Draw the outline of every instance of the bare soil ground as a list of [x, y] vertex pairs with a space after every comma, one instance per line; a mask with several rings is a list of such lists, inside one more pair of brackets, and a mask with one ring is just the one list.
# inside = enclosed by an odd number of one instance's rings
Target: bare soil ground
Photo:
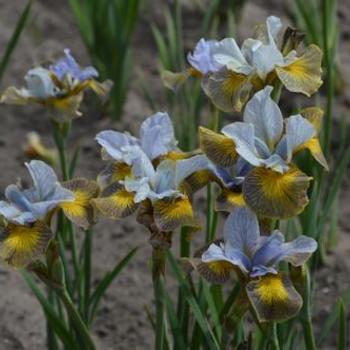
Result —
[[[153, 334], [144, 309], [152, 303], [152, 290], [149, 264], [150, 248], [148, 244], [148, 233], [131, 218], [117, 223], [101, 220], [95, 229], [93, 271], [95, 282], [133, 247], [140, 246], [140, 251], [127, 269], [111, 287], [105, 297], [93, 327], [93, 332], [101, 350], [152, 349]], [[22, 85], [22, 77], [30, 66], [56, 54], [64, 47], [70, 47], [82, 63], [90, 63], [66, 1], [39, 0], [35, 4], [29, 25], [16, 50], [0, 90], [11, 84]], [[45, 349], [45, 321], [39, 304], [23, 281], [20, 274], [0, 264], [0, 350], [32, 350]], [[1, 166], [0, 187], [1, 191], [18, 177], [28, 178], [22, 162], [26, 160], [22, 148], [26, 133], [34, 130], [40, 133], [48, 144], [52, 144], [49, 121], [42, 109], [31, 107], [26, 108], [2, 106], [0, 114], [0, 162]], [[84, 117], [75, 121], [70, 142], [71, 150], [78, 141], [83, 150], [78, 169], [78, 174], [93, 179], [103, 166], [97, 144], [93, 140], [95, 134], [102, 129], [109, 128], [136, 130], [141, 121], [151, 113], [141, 92], [135, 75], [132, 81], [125, 109], [123, 122], [113, 124], [110, 120], [102, 119], [97, 111], [88, 111]], [[350, 214], [350, 187], [345, 183], [341, 195], [341, 216], [337, 247], [328, 255], [326, 265], [319, 270], [317, 276], [318, 285], [315, 297], [315, 320], [323, 322], [336, 300], [350, 287], [350, 226], [348, 218]], [[163, 88], [159, 77], [157, 55], [149, 23], [150, 19], [163, 24], [163, 13], [160, 5], [166, 1], [149, 1], [142, 9], [133, 44], [135, 66], [142, 70], [155, 96], [162, 96]], [[341, 113], [350, 113], [350, 39], [350, 7], [347, 0], [340, 1], [339, 17], [341, 26], [340, 61], [346, 88], [335, 104], [335, 118], [339, 120]], [[238, 32], [243, 37], [249, 34], [255, 24], [263, 21], [268, 14], [276, 14], [286, 19], [287, 7], [284, 1], [267, 1], [249, 1], [242, 14]], [[0, 47], [4, 48], [23, 6], [23, 1], [0, 0]], [[189, 49], [199, 39], [197, 31], [200, 15], [189, 6], [184, 17], [186, 40]], [[334, 349], [334, 338], [323, 349]], [[200, 197], [198, 201], [203, 202], [204, 198]]]

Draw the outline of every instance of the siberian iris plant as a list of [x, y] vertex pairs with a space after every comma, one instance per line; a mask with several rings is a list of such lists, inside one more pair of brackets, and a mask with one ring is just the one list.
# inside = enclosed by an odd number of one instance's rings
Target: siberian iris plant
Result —
[[69, 49], [64, 49], [64, 57], [47, 67], [40, 66], [29, 70], [25, 77], [27, 86], [19, 89], [12, 86], [7, 88], [1, 97], [0, 103], [22, 105], [30, 103], [39, 104], [49, 108], [52, 117], [59, 122], [70, 120], [81, 115], [78, 110], [83, 98], [84, 91], [89, 88], [93, 90], [98, 96], [102, 98], [106, 96], [111, 87], [111, 81], [106, 81], [101, 83], [96, 80], [99, 74], [92, 66], [81, 68], [71, 54]]
[[[48, 243], [52, 236], [50, 225], [53, 214], [61, 207], [65, 214], [74, 222], [81, 226], [86, 226], [88, 221], [90, 208], [90, 200], [93, 196], [97, 196], [97, 184], [94, 188], [93, 182], [88, 180], [76, 179], [63, 183], [59, 183], [53, 169], [42, 161], [33, 160], [26, 165], [32, 178], [33, 186], [24, 189], [17, 185], [9, 185], [6, 189], [5, 193], [6, 201], [0, 201], [0, 214], [3, 219], [4, 226], [1, 237], [2, 245], [1, 254], [5, 261], [16, 267], [26, 266], [38, 256], [45, 253]], [[91, 191], [93, 187], [96, 191]]]
[[212, 283], [221, 283], [228, 280], [231, 272], [235, 272], [237, 277], [244, 289], [243, 294], [253, 307], [260, 322], [283, 321], [297, 315], [302, 305], [302, 299], [289, 278], [287, 273], [280, 271], [279, 264], [283, 261], [287, 262], [294, 266], [302, 266], [317, 248], [317, 243], [314, 239], [301, 235], [290, 242], [285, 242], [283, 234], [276, 229], [268, 236], [261, 236], [256, 215], [247, 208], [237, 208], [228, 216], [223, 229], [223, 239], [212, 244], [201, 254], [200, 258], [191, 259], [193, 264], [201, 275]]
[[316, 45], [311, 45], [305, 48], [301, 47], [299, 38], [291, 38], [293, 30], [287, 30], [282, 38], [282, 24], [279, 18], [271, 16], [266, 19], [266, 24], [257, 26], [254, 36], [245, 40], [240, 48], [233, 38], [226, 38], [220, 41], [200, 39], [193, 52], [187, 56], [191, 67], [186, 73], [176, 73], [164, 72], [163, 79], [167, 87], [175, 87], [186, 80], [190, 75], [201, 77], [203, 89], [214, 104], [221, 110], [227, 112], [240, 111], [253, 93], [262, 89], [267, 85], [274, 85], [279, 81], [288, 91], [302, 93], [309, 96], [316, 92], [322, 83], [321, 76], [322, 72], [321, 68], [322, 52]]
[[241, 191], [245, 203], [259, 215], [278, 218], [287, 218], [299, 214], [308, 203], [307, 190], [311, 178], [298, 169], [293, 162], [294, 157], [298, 152], [308, 149], [317, 161], [327, 169], [327, 163], [323, 155], [318, 138], [318, 133], [321, 114], [318, 108], [309, 108], [299, 114], [283, 119], [282, 114], [278, 106], [270, 97], [272, 87], [268, 86], [256, 93], [247, 104], [244, 111], [243, 122], [235, 122], [226, 126], [221, 130], [221, 134], [200, 127], [200, 140], [201, 148], [211, 161], [217, 165], [215, 172], [228, 191], [229, 196], [226, 198], [234, 204], [243, 205], [242, 198], [238, 195]]

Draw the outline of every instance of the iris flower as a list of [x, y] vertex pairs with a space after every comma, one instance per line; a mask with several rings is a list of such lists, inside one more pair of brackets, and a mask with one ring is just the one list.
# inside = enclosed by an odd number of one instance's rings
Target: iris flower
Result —
[[[0, 201], [0, 215], [4, 218], [5, 226], [1, 235], [2, 246], [1, 254], [5, 261], [16, 267], [25, 266], [39, 255], [45, 252], [47, 245], [52, 236], [50, 228], [50, 222], [53, 214], [58, 208], [62, 208], [67, 217], [80, 226], [84, 227], [85, 223], [81, 217], [87, 218], [90, 209], [90, 198], [97, 195], [96, 190], [92, 193], [93, 182], [87, 180], [82, 184], [82, 179], [77, 179], [71, 180], [63, 184], [59, 183], [56, 175], [51, 167], [41, 161], [34, 160], [26, 164], [33, 181], [33, 186], [27, 189], [23, 189], [16, 185], [10, 185], [6, 188], [5, 193], [6, 201]], [[87, 194], [82, 198], [81, 193]], [[98, 188], [96, 183], [94, 188]]]
[[145, 208], [149, 208], [149, 214], [153, 216], [154, 223], [159, 231], [172, 231], [180, 225], [194, 225], [194, 216], [190, 197], [186, 187], [185, 179], [195, 172], [208, 167], [208, 160], [204, 155], [199, 155], [186, 159], [177, 160], [169, 159], [162, 160], [157, 166], [153, 165], [148, 155], [137, 145], [131, 145], [122, 147], [120, 158], [131, 166], [131, 173], [122, 180], [116, 181], [107, 186], [103, 191], [100, 198], [93, 199], [93, 203], [102, 214], [113, 219], [118, 219], [133, 214], [140, 206], [144, 215]]
[[127, 152], [123, 151], [130, 146], [139, 146], [150, 161], [154, 161], [163, 156], [167, 156], [171, 158], [176, 158], [181, 156], [177, 151], [177, 142], [175, 138], [173, 126], [170, 118], [167, 113], [158, 112], [145, 120], [140, 127], [139, 138], [133, 136], [128, 133], [123, 133], [111, 130], [106, 130], [101, 132], [96, 135], [96, 140], [102, 147], [102, 158], [111, 162], [99, 176], [98, 181], [103, 187], [113, 182], [122, 180], [127, 176], [131, 175], [131, 165], [127, 157]]
[[247, 104], [244, 111], [243, 122], [234, 122], [224, 127], [219, 134], [200, 127], [200, 140], [201, 148], [211, 161], [220, 166], [228, 169], [228, 175], [239, 156], [245, 168], [244, 173], [244, 179], [240, 177], [243, 197], [246, 204], [258, 214], [263, 216], [281, 218], [286, 218], [294, 216], [300, 213], [308, 203], [307, 190], [311, 178], [303, 173], [292, 161], [294, 156], [302, 150], [308, 149], [316, 160], [327, 169], [327, 163], [322, 152], [318, 138], [318, 132], [322, 115], [318, 108], [310, 108], [301, 113], [284, 119], [278, 106], [270, 97], [272, 87], [268, 86], [255, 94]]
[[302, 306], [302, 299], [294, 287], [287, 274], [280, 272], [279, 265], [283, 260], [294, 266], [302, 266], [317, 248], [317, 243], [314, 239], [302, 235], [289, 242], [285, 242], [283, 234], [276, 229], [268, 236], [260, 236], [258, 218], [247, 208], [237, 208], [228, 216], [223, 229], [223, 240], [212, 244], [202, 254], [199, 261], [194, 258], [193, 263], [202, 276], [212, 283], [221, 283], [227, 281], [232, 271], [236, 273], [245, 290], [247, 296], [257, 315], [260, 322], [273, 321], [283, 321], [296, 315]]
[[321, 68], [322, 52], [317, 46], [313, 44], [301, 50], [299, 43], [295, 44], [295, 49], [291, 49], [288, 45], [284, 45], [288, 39], [280, 40], [282, 24], [279, 18], [271, 16], [266, 19], [266, 25], [257, 26], [254, 37], [245, 40], [240, 49], [234, 38], [226, 38], [220, 41], [200, 39], [193, 52], [188, 55], [188, 60], [192, 68], [185, 73], [174, 74], [169, 72], [164, 73], [163, 79], [168, 87], [175, 87], [186, 80], [187, 76], [196, 75], [202, 77], [202, 86], [207, 95], [218, 108], [226, 112], [240, 111], [253, 93], [262, 89], [267, 85], [271, 85], [278, 81], [289, 91], [302, 93], [309, 96], [316, 92], [322, 83], [321, 76], [322, 72]]
[[83, 98], [83, 94], [86, 89], [91, 88], [98, 96], [102, 98], [107, 95], [111, 87], [111, 81], [106, 81], [100, 84], [96, 79], [99, 73], [92, 67], [81, 68], [71, 54], [69, 49], [65, 49], [63, 58], [59, 59], [56, 63], [47, 68], [40, 66], [29, 70], [25, 77], [27, 86], [19, 89], [12, 86], [7, 88], [0, 98], [1, 103], [21, 105], [30, 103], [39, 104], [49, 108], [54, 119], [60, 122], [68, 119], [69, 120], [81, 115], [78, 109]]

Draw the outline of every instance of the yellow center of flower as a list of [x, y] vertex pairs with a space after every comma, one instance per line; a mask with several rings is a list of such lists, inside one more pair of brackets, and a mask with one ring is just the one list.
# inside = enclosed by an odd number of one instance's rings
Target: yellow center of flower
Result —
[[10, 229], [10, 234], [5, 240], [3, 249], [3, 253], [7, 251], [12, 250], [16, 252], [16, 254], [26, 254], [31, 252], [36, 249], [39, 244], [40, 238], [40, 233], [36, 226], [30, 227], [13, 225]]
[[296, 179], [295, 173], [291, 171], [284, 174], [282, 174], [272, 170], [264, 168], [260, 168], [259, 171], [259, 179], [261, 183], [261, 187], [264, 194], [267, 198], [280, 198], [285, 196], [289, 189], [291, 185]]
[[222, 90], [225, 95], [231, 95], [235, 93], [239, 88], [246, 80], [247, 78], [246, 76], [242, 74], [238, 74], [233, 72], [229, 72], [228, 76], [223, 83]]
[[131, 167], [125, 163], [119, 162], [118, 162], [114, 164], [112, 172], [112, 179], [113, 183], [115, 181], [124, 180], [126, 176], [132, 176]]
[[84, 217], [85, 215], [85, 208], [89, 205], [90, 197], [89, 193], [82, 190], [75, 190], [74, 193], [75, 197], [74, 201], [70, 202], [65, 202], [61, 204], [61, 208], [63, 209], [66, 214], [77, 217]]
[[237, 206], [242, 207], [246, 205], [245, 202], [244, 198], [242, 193], [237, 193], [229, 191], [226, 192], [228, 193], [225, 193], [227, 199], [230, 204]]
[[134, 203], [134, 198], [135, 194], [133, 192], [129, 192], [125, 190], [120, 190], [115, 194], [110, 197], [111, 199], [118, 208], [126, 208], [131, 207]]
[[268, 304], [272, 304], [283, 301], [288, 299], [288, 292], [285, 287], [283, 283], [281, 275], [268, 275], [263, 277], [262, 277], [258, 284], [257, 289], [257, 293], [260, 298], [264, 303]]
[[179, 198], [173, 201], [159, 201], [158, 204], [158, 208], [159, 212], [163, 214], [166, 221], [167, 220], [178, 220], [184, 217], [192, 217], [193, 215], [192, 207], [190, 201], [186, 198]]

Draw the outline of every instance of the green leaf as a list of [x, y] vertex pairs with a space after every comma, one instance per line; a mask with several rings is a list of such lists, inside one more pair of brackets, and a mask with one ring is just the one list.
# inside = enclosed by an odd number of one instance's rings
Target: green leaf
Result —
[[[339, 317], [339, 300], [333, 307], [331, 312], [325, 322], [319, 334], [317, 345], [318, 345], [319, 348], [321, 346], [323, 342], [329, 334]], [[345, 305], [347, 305], [350, 301], [350, 287], [342, 296], [340, 300]]]
[[32, 4], [34, 0], [29, 0], [20, 17], [18, 21], [10, 39], [6, 46], [5, 51], [0, 62], [0, 80], [1, 80], [6, 69], [11, 56], [18, 43], [18, 41], [27, 21], [29, 16]]
[[191, 292], [190, 286], [183, 275], [183, 273], [180, 268], [178, 264], [170, 252], [167, 252], [167, 256], [169, 263], [176, 278], [180, 286], [184, 293], [184, 295], [191, 308], [193, 314], [201, 329], [204, 334], [207, 344], [210, 349], [220, 349], [218, 342], [214, 334], [211, 329], [211, 327], [208, 322], [205, 315], [200, 308], [199, 305]]
[[27, 271], [22, 271], [22, 275], [36, 297], [40, 303], [42, 307], [46, 317], [49, 323], [52, 327], [67, 349], [72, 350], [80, 349], [79, 347], [75, 342], [73, 338], [71, 333], [67, 330], [64, 324], [58, 316], [53, 308], [41, 291], [38, 287], [31, 275]]
[[170, 324], [173, 335], [174, 341], [174, 349], [184, 349], [186, 348], [184, 339], [182, 334], [182, 330], [177, 317], [174, 306], [169, 295], [165, 289], [163, 285], [162, 285], [164, 301], [166, 309], [167, 315], [169, 319]]
[[338, 335], [338, 340], [337, 349], [340, 350], [346, 350], [346, 313], [345, 306], [343, 300], [340, 300], [338, 304], [339, 304], [338, 311], [339, 324]]
[[90, 299], [90, 315], [89, 320], [91, 324], [93, 319], [100, 302], [107, 289], [113, 281], [127, 265], [130, 261], [136, 252], [137, 252], [138, 248], [136, 247], [129, 252], [114, 268], [113, 270], [109, 271], [99, 283], [96, 288]]

